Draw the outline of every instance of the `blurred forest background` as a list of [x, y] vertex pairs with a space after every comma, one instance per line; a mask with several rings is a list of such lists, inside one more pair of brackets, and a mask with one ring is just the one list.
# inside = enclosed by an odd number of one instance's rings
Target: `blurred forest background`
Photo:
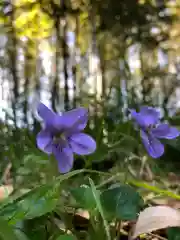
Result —
[[[180, 123], [178, 115], [180, 104], [180, 1], [176, 0], [0, 0], [0, 111], [1, 127], [0, 136], [0, 170], [2, 174], [2, 181], [5, 181], [4, 172], [8, 164], [12, 164], [12, 177], [19, 185], [24, 184], [24, 178], [27, 185], [34, 186], [33, 180], [41, 181], [46, 171], [46, 177], [52, 178], [54, 169], [47, 156], [39, 151], [36, 147], [35, 136], [40, 128], [35, 109], [39, 100], [56, 111], [61, 111], [71, 109], [81, 105], [90, 108], [90, 119], [87, 131], [96, 138], [98, 147], [96, 153], [88, 157], [86, 161], [76, 161], [75, 168], [85, 167], [105, 171], [117, 164], [123, 164], [128, 157], [134, 158], [143, 156], [142, 149], [139, 150], [139, 142], [137, 138], [138, 133], [134, 131], [128, 117], [128, 108], [147, 104], [158, 107], [161, 111], [164, 118], [169, 120], [178, 127]], [[166, 154], [162, 157], [168, 166], [173, 162], [173, 166], [180, 161], [180, 140], [167, 143]]]

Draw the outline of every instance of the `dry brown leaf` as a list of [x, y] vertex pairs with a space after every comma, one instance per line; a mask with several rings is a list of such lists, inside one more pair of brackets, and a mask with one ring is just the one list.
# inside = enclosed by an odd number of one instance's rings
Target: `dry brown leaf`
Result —
[[77, 209], [76, 215], [78, 215], [84, 218], [89, 219], [90, 217], [89, 212], [86, 210], [79, 209], [78, 211]]
[[145, 209], [145, 210], [141, 212], [135, 225], [133, 233], [131, 238], [133, 239], [140, 235], [145, 233], [149, 233], [156, 230], [165, 228], [170, 227], [175, 227], [180, 226], [180, 211], [179, 211], [168, 206], [157, 206], [153, 207], [149, 207]]
[[0, 200], [2, 200], [8, 197], [13, 191], [13, 186], [11, 185], [1, 185], [0, 188]]
[[2, 177], [2, 181], [3, 181], [5, 185], [9, 185], [12, 180], [11, 177], [11, 173], [12, 163], [8, 163], [6, 167]]
[[180, 209], [180, 200], [170, 198], [166, 197], [167, 198], [162, 198], [152, 199], [150, 202], [154, 205], [161, 205], [161, 206], [163, 205], [171, 207], [175, 209]]

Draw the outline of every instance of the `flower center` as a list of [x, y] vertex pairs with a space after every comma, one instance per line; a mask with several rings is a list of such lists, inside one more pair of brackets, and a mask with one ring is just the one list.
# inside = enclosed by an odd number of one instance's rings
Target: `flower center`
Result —
[[146, 128], [146, 132], [149, 134], [152, 129], [156, 127], [154, 125], [150, 125]]
[[56, 144], [57, 144], [61, 141], [64, 140], [62, 141], [66, 141], [66, 139], [65, 135], [61, 132], [56, 134], [55, 134], [53, 138], [53, 142]]

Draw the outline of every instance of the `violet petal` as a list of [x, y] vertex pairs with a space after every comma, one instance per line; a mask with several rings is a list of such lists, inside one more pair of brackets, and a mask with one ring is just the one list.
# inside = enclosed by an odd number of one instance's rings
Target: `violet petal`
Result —
[[141, 131], [141, 135], [142, 141], [149, 155], [153, 158], [158, 158], [163, 155], [164, 151], [164, 147], [162, 143], [156, 138], [152, 135], [152, 134], [151, 132], [148, 136], [142, 129]]
[[136, 112], [135, 108], [130, 110], [131, 114], [132, 117], [141, 128], [146, 128], [150, 126], [158, 123], [160, 116], [160, 114], [155, 108], [146, 106], [142, 106], [140, 109], [140, 112]]
[[152, 134], [156, 137], [158, 138], [173, 139], [179, 136], [179, 130], [177, 128], [169, 126], [168, 124], [162, 124], [158, 125], [155, 129], [152, 129]]
[[80, 107], [81, 108], [74, 109], [69, 111], [62, 114], [61, 119], [61, 123], [64, 129], [69, 131], [76, 132], [82, 131], [86, 126], [87, 125], [88, 117], [88, 112], [86, 108]]
[[69, 172], [72, 168], [73, 167], [73, 163], [74, 157], [73, 159], [73, 154], [72, 150], [69, 145], [65, 145], [67, 146], [54, 146], [53, 150], [53, 154], [54, 154], [56, 159], [58, 162], [58, 168], [61, 173], [65, 173]]
[[96, 149], [96, 143], [94, 139], [88, 135], [83, 133], [76, 133], [78, 134], [73, 134], [69, 139], [69, 143], [74, 153], [78, 154], [79, 155], [87, 155], [93, 153]]
[[140, 106], [140, 111], [139, 113], [144, 122], [146, 127], [147, 127], [151, 125], [157, 124], [159, 120], [160, 116], [159, 110], [158, 112], [155, 108], [146, 106], [142, 106], [141, 108]]
[[41, 130], [38, 134], [36, 139], [38, 148], [45, 152], [49, 154], [52, 153], [52, 143], [53, 139], [51, 134], [48, 130], [44, 129], [46, 130]]
[[130, 111], [132, 119], [136, 121], [135, 124], [136, 128], [138, 124], [140, 127], [146, 127], [143, 117], [141, 117], [140, 113], [137, 113], [135, 109], [131, 109]]
[[40, 103], [37, 110], [39, 115], [44, 121], [46, 127], [49, 128], [50, 132], [51, 130], [54, 131], [57, 127], [58, 117], [59, 117], [58, 115], [42, 103]]

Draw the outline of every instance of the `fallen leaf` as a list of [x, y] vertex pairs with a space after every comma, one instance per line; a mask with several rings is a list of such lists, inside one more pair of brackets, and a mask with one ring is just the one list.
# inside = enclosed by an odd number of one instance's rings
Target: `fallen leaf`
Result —
[[76, 215], [78, 215], [86, 219], [89, 219], [90, 217], [89, 212], [86, 210], [79, 209], [78, 211], [77, 209]]
[[160, 205], [168, 206], [174, 209], [180, 209], [180, 200], [175, 199], [167, 197], [163, 197], [165, 198], [161, 198], [153, 199], [150, 201], [152, 204], [153, 205], [159, 206]]
[[13, 186], [11, 185], [1, 185], [0, 188], [0, 200], [2, 200], [8, 197], [13, 191]]
[[167, 206], [156, 206], [154, 207], [149, 207], [145, 209], [145, 210], [141, 212], [136, 223], [134, 227], [134, 230], [131, 239], [133, 239], [140, 235], [145, 233], [149, 233], [156, 230], [165, 228], [170, 227], [175, 227], [180, 226], [180, 211], [177, 210]]

